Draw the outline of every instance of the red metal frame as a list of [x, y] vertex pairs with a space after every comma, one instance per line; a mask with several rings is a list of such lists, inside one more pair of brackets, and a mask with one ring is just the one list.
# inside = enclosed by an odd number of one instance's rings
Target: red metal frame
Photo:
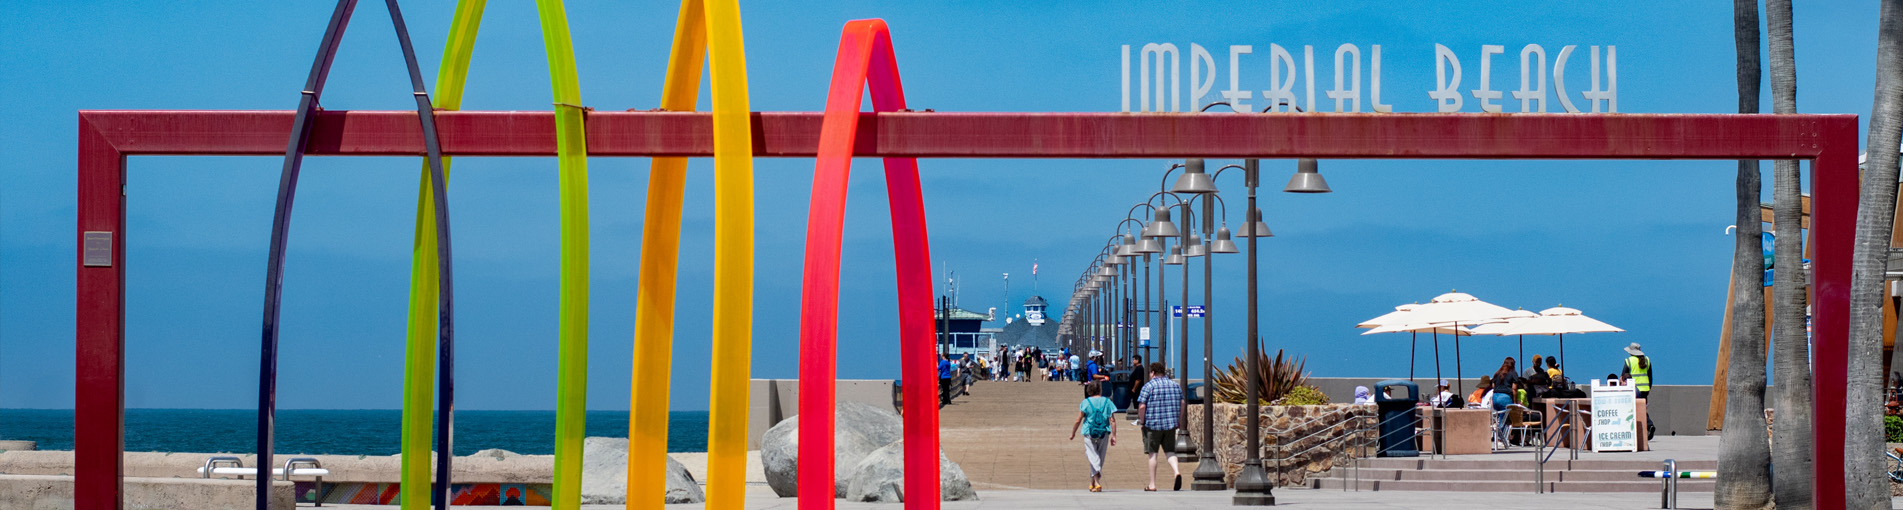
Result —
[[[849, 177], [864, 94], [871, 97], [875, 112], [905, 111], [906, 105], [889, 31], [882, 19], [848, 21], [843, 31], [828, 95], [810, 202], [803, 275], [800, 344], [799, 406], [804, 416], [799, 428], [800, 487], [832, 487], [835, 479], [834, 459], [838, 274]], [[926, 218], [916, 157], [888, 157], [883, 160], [894, 243], [903, 401], [903, 489], [905, 509], [934, 510], [940, 509], [939, 384], [932, 300], [933, 289]], [[800, 510], [832, 510], [836, 505], [833, 491], [807, 490], [798, 495]]]
[[[1796, 159], [1812, 161], [1815, 293], [1814, 354], [1816, 500], [1818, 508], [1841, 508], [1845, 473], [1830, 466], [1842, 466], [1851, 254], [1857, 203], [1857, 121], [1854, 115], [1416, 114], [1279, 114], [963, 113], [893, 112], [860, 114], [853, 145], [856, 156], [903, 158], [1378, 158], [1401, 159]], [[78, 232], [113, 232], [111, 267], [76, 267], [77, 509], [118, 509], [123, 443], [123, 346], [125, 213], [123, 189], [126, 155], [279, 155], [291, 131], [292, 111], [81, 111], [78, 124]], [[592, 112], [587, 123], [589, 153], [596, 156], [712, 156], [710, 113]], [[555, 128], [552, 112], [441, 112], [437, 119], [446, 156], [554, 156]], [[309, 151], [312, 155], [424, 155], [424, 144], [415, 111], [325, 111], [316, 116]], [[759, 157], [816, 157], [823, 114], [815, 112], [755, 113], [754, 152]]]

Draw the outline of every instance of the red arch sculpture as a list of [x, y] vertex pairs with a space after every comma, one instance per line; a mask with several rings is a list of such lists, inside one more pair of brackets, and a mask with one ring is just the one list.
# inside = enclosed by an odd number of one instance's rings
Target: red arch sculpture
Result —
[[[802, 290], [799, 401], [801, 420], [798, 431], [800, 468], [797, 474], [800, 510], [831, 510], [834, 506], [834, 425], [838, 284], [841, 238], [850, 168], [860, 116], [862, 86], [869, 88], [875, 112], [906, 110], [901, 82], [887, 26], [882, 19], [848, 21], [844, 28], [822, 122], [810, 205]], [[929, 247], [916, 159], [909, 157], [883, 157], [895, 247], [904, 409], [904, 508], [934, 510], [940, 507], [938, 415]]]

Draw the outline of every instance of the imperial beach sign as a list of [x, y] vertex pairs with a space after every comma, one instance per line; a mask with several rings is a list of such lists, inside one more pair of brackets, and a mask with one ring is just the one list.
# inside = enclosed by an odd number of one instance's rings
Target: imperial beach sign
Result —
[[[1493, 75], [1495, 59], [1510, 59], [1503, 45], [1483, 45], [1467, 55], [1469, 66], [1477, 62], [1477, 77], [1463, 84], [1463, 63], [1460, 55], [1445, 45], [1434, 44], [1435, 88], [1426, 92], [1441, 112], [1473, 111], [1499, 113], [1517, 99], [1519, 112], [1548, 112], [1550, 96], [1566, 112], [1617, 112], [1616, 46], [1604, 46], [1603, 75], [1601, 46], [1589, 46], [1590, 76], [1585, 91], [1569, 89], [1565, 70], [1578, 45], [1563, 45], [1552, 60], [1550, 94], [1546, 48], [1530, 43], [1519, 50], [1519, 89], [1511, 90], [1494, 89]], [[1324, 99], [1318, 106], [1315, 46], [1303, 46], [1299, 73], [1293, 53], [1279, 44], [1269, 44], [1267, 54], [1270, 89], [1257, 91], [1242, 89], [1243, 57], [1255, 53], [1252, 45], [1228, 46], [1228, 88], [1216, 92], [1236, 111], [1294, 111], [1300, 98], [1300, 111], [1362, 112], [1363, 49], [1355, 44], [1342, 44], [1334, 49], [1331, 88], [1322, 91]], [[1148, 43], [1138, 49], [1136, 112], [1183, 112], [1203, 104], [1215, 84], [1216, 62], [1207, 48], [1193, 42], [1187, 47], [1190, 109], [1184, 110], [1182, 81], [1185, 56], [1174, 43]], [[1368, 110], [1375, 112], [1392, 112], [1392, 105], [1382, 103], [1382, 45], [1368, 47]], [[1132, 111], [1132, 45], [1121, 45], [1121, 107], [1124, 112]]]

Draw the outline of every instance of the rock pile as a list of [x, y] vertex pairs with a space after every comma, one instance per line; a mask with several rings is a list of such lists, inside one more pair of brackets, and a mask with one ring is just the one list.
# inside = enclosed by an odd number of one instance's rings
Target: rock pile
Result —
[[[834, 460], [834, 497], [866, 502], [898, 502], [903, 500], [903, 426], [901, 418], [891, 410], [856, 402], [840, 402], [835, 409]], [[761, 458], [768, 485], [781, 497], [797, 496], [798, 415], [770, 427], [761, 438]], [[976, 495], [961, 468], [940, 452], [941, 499], [948, 501], [977, 500]]]
[[[584, 442], [581, 493], [581, 504], [625, 504], [628, 458], [628, 442], [627, 438], [587, 437]], [[669, 456], [667, 460], [667, 480], [665, 498], [665, 503], [701, 503], [704, 499], [704, 494], [699, 484], [681, 463]]]

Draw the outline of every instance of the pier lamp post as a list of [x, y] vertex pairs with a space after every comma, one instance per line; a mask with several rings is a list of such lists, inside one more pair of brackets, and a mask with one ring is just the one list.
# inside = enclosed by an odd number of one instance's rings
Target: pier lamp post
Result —
[[[1157, 243], [1158, 253], [1169, 238], [1176, 238], [1178, 245], [1170, 250], [1171, 256], [1162, 262], [1166, 265], [1178, 265], [1183, 257], [1181, 248], [1185, 246], [1187, 228], [1179, 229], [1171, 219], [1170, 209], [1181, 209], [1185, 214], [1188, 221], [1185, 199], [1163, 187], [1159, 192], [1153, 194], [1140, 205], [1153, 208], [1153, 220], [1143, 231], [1143, 236]], [[1158, 288], [1157, 293], [1160, 299], [1156, 310], [1157, 324], [1164, 326], [1157, 329], [1157, 344], [1161, 358], [1166, 361], [1168, 354], [1169, 339], [1166, 314], [1169, 307], [1167, 300], [1166, 280], [1160, 269], [1157, 279]], [[1163, 176], [1163, 181], [1168, 182], [1169, 174], [1178, 168], [1182, 168], [1186, 165], [1172, 165]], [[1160, 199], [1164, 202], [1161, 206], [1151, 205]], [[1168, 203], [1169, 198], [1175, 200], [1175, 204]]]
[[[1188, 245], [1181, 244], [1169, 247], [1170, 255], [1164, 259], [1163, 264], [1167, 266], [1181, 266], [1186, 267], [1188, 258], [1184, 253]], [[1162, 357], [1167, 358], [1167, 344], [1164, 344]], [[1167, 277], [1163, 275], [1159, 275], [1159, 283]], [[1169, 306], [1165, 302], [1163, 308], [1167, 309]], [[1159, 311], [1159, 315], [1164, 312]]]
[[1125, 268], [1125, 258], [1115, 255], [1117, 244], [1113, 236], [1102, 250], [1105, 270], [1100, 270], [1100, 275], [1108, 279], [1112, 290], [1112, 310], [1109, 319], [1108, 343], [1120, 351], [1127, 350], [1127, 335], [1124, 327], [1128, 316], [1130, 286], [1127, 281], [1127, 268]]
[[[1260, 506], [1275, 505], [1272, 490], [1274, 483], [1268, 479], [1262, 467], [1261, 458], [1259, 389], [1257, 385], [1261, 347], [1258, 328], [1257, 265], [1257, 236], [1247, 236], [1248, 263], [1247, 267], [1248, 337], [1246, 398], [1247, 402], [1246, 419], [1248, 456], [1236, 481], [1236, 494], [1232, 504], [1240, 506]], [[1297, 171], [1283, 191], [1291, 193], [1328, 193], [1332, 191], [1318, 173], [1318, 162], [1313, 159], [1300, 159]], [[1253, 231], [1260, 228], [1266, 233], [1266, 226], [1261, 224], [1261, 214], [1257, 204], [1256, 189], [1259, 183], [1259, 159], [1247, 159], [1245, 163], [1245, 179], [1248, 190], [1249, 229]]]
[[[1199, 158], [1189, 158], [1182, 165], [1185, 171], [1168, 190], [1173, 193], [1191, 196], [1183, 205], [1184, 215], [1184, 257], [1203, 257], [1205, 269], [1204, 288], [1204, 329], [1205, 387], [1207, 387], [1209, 350], [1211, 339], [1210, 295], [1209, 258], [1210, 248], [1201, 242], [1208, 237], [1213, 211], [1208, 205], [1210, 200], [1218, 191], [1214, 183], [1215, 176], [1207, 173], [1205, 160]], [[1182, 303], [1185, 308], [1179, 345], [1178, 381], [1181, 388], [1188, 389], [1189, 358], [1188, 269], [1187, 263], [1182, 269]], [[1195, 447], [1189, 436], [1186, 421], [1179, 420], [1174, 448], [1178, 461], [1192, 461], [1196, 454]], [[1204, 206], [1202, 212], [1203, 236], [1198, 236], [1190, 233], [1195, 227], [1195, 215], [1190, 205], [1200, 198]]]
[[[1133, 206], [1126, 214], [1126, 218], [1118, 224], [1118, 231], [1123, 232], [1124, 226], [1134, 222], [1136, 226], [1121, 236], [1122, 242], [1118, 253], [1133, 261], [1140, 255], [1142, 268], [1143, 294], [1141, 304], [1137, 309], [1137, 315], [1141, 317], [1144, 329], [1153, 326], [1151, 318], [1150, 272], [1151, 254], [1163, 252], [1162, 245], [1159, 241], [1142, 236], [1141, 231], [1147, 227], [1143, 221], [1136, 219], [1137, 209], [1147, 207], [1154, 209], [1147, 201]], [[1137, 335], [1138, 343], [1144, 340], [1140, 333]], [[1132, 277], [1136, 276], [1132, 270]]]
[[[1204, 296], [1203, 395], [1203, 432], [1204, 442], [1198, 461], [1199, 466], [1193, 476], [1192, 490], [1223, 490], [1228, 487], [1224, 480], [1225, 473], [1217, 464], [1213, 449], [1213, 399], [1211, 382], [1213, 378], [1213, 330], [1212, 259], [1205, 255], [1203, 272]], [[1203, 218], [1201, 229], [1205, 236], [1213, 236], [1205, 251], [1209, 253], [1239, 253], [1226, 224], [1226, 203], [1214, 189], [1213, 183], [1226, 170], [1244, 168], [1237, 165], [1226, 165], [1210, 175], [1210, 193], [1200, 194]], [[1179, 430], [1177, 446], [1180, 461], [1189, 461], [1185, 456], [1195, 454], [1195, 446], [1189, 437], [1188, 424], [1184, 423]], [[1191, 159], [1192, 166], [1202, 166], [1202, 160]], [[1186, 389], [1188, 383], [1186, 372], [1180, 382]], [[1219, 229], [1215, 226], [1219, 217], [1222, 225]]]

